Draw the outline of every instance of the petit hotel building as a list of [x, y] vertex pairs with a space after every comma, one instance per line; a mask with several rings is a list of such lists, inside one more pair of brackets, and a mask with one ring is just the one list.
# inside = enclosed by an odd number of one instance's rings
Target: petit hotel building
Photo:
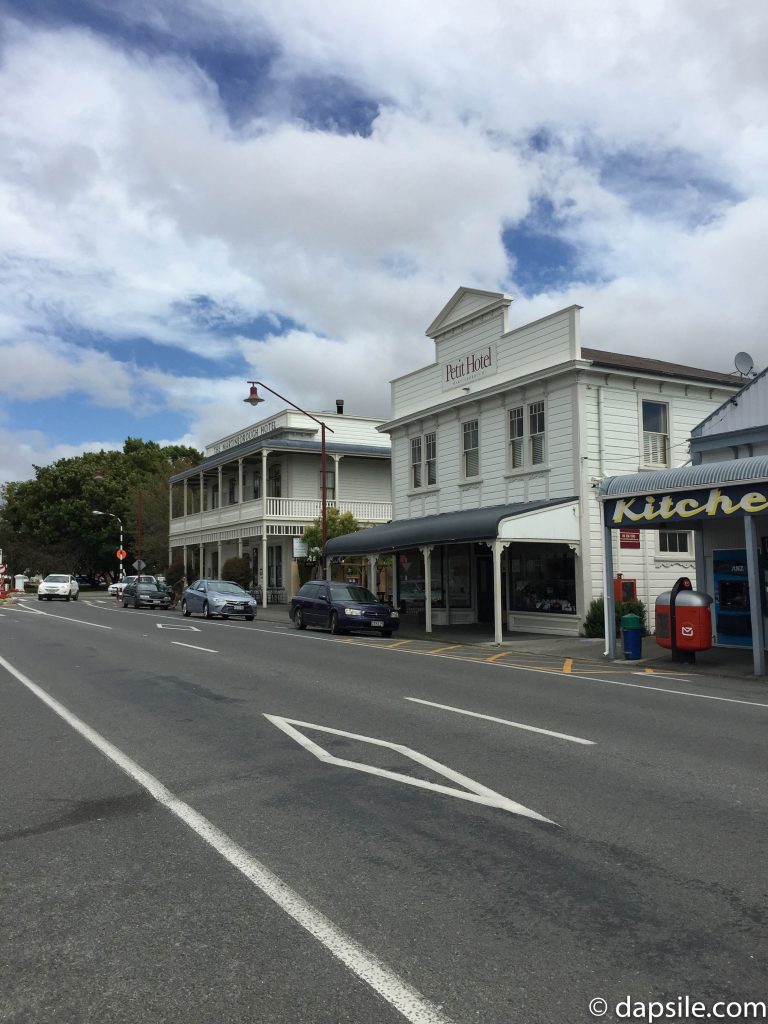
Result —
[[578, 636], [591, 601], [603, 594], [604, 542], [611, 544], [612, 586], [618, 596], [643, 600], [653, 629], [654, 598], [682, 575], [695, 576], [696, 562], [691, 531], [676, 523], [660, 531], [628, 528], [604, 533], [597, 491], [605, 477], [634, 472], [649, 477], [688, 462], [691, 430], [737, 391], [741, 383], [734, 375], [588, 346], [582, 341], [580, 306], [569, 306], [528, 324], [509, 323], [510, 296], [500, 293], [460, 287], [425, 331], [433, 352], [423, 367], [391, 381], [391, 414], [379, 430], [391, 439], [393, 520], [328, 542], [329, 556], [394, 557], [393, 599], [427, 626], [484, 623], [497, 644], [505, 632], [524, 631]]

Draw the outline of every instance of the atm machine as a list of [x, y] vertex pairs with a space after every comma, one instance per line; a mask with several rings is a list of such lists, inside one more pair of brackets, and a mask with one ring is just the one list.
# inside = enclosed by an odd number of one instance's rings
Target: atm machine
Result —
[[749, 588], [746, 554], [744, 549], [713, 550], [714, 600], [715, 628], [716, 642], [718, 646], [733, 647], [752, 647], [752, 633]]

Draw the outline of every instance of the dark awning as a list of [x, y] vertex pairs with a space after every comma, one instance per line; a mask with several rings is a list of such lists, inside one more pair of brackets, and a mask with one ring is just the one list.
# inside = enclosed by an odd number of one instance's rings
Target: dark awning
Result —
[[[397, 520], [327, 541], [326, 552], [332, 556], [344, 556], [391, 552], [431, 544], [442, 544], [493, 540], [499, 536], [500, 525], [504, 520], [523, 516], [574, 503], [575, 497], [511, 504], [439, 514], [404, 520]], [[569, 529], [562, 537], [548, 536], [552, 542], [570, 542], [573, 538]]]

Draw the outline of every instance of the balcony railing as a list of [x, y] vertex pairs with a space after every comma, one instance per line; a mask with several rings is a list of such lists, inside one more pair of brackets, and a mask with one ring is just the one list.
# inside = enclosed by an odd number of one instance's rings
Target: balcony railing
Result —
[[[322, 503], [320, 499], [268, 498], [247, 501], [200, 512], [188, 512], [186, 517], [176, 517], [171, 520], [170, 529], [171, 536], [191, 530], [203, 528], [207, 529], [264, 519], [284, 521], [295, 523], [309, 523], [322, 515]], [[388, 522], [392, 516], [392, 502], [374, 501], [345, 501], [328, 500], [327, 508], [336, 507], [341, 512], [350, 512], [362, 524]]]

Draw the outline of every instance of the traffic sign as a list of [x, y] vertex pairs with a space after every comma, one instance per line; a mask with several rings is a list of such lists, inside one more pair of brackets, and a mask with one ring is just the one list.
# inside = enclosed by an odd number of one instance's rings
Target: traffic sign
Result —
[[146, 562], [138, 558], [133, 564], [133, 568], [140, 572], [145, 568]]
[[127, 557], [127, 553], [123, 548], [119, 548], [116, 553], [117, 559], [121, 561]]

